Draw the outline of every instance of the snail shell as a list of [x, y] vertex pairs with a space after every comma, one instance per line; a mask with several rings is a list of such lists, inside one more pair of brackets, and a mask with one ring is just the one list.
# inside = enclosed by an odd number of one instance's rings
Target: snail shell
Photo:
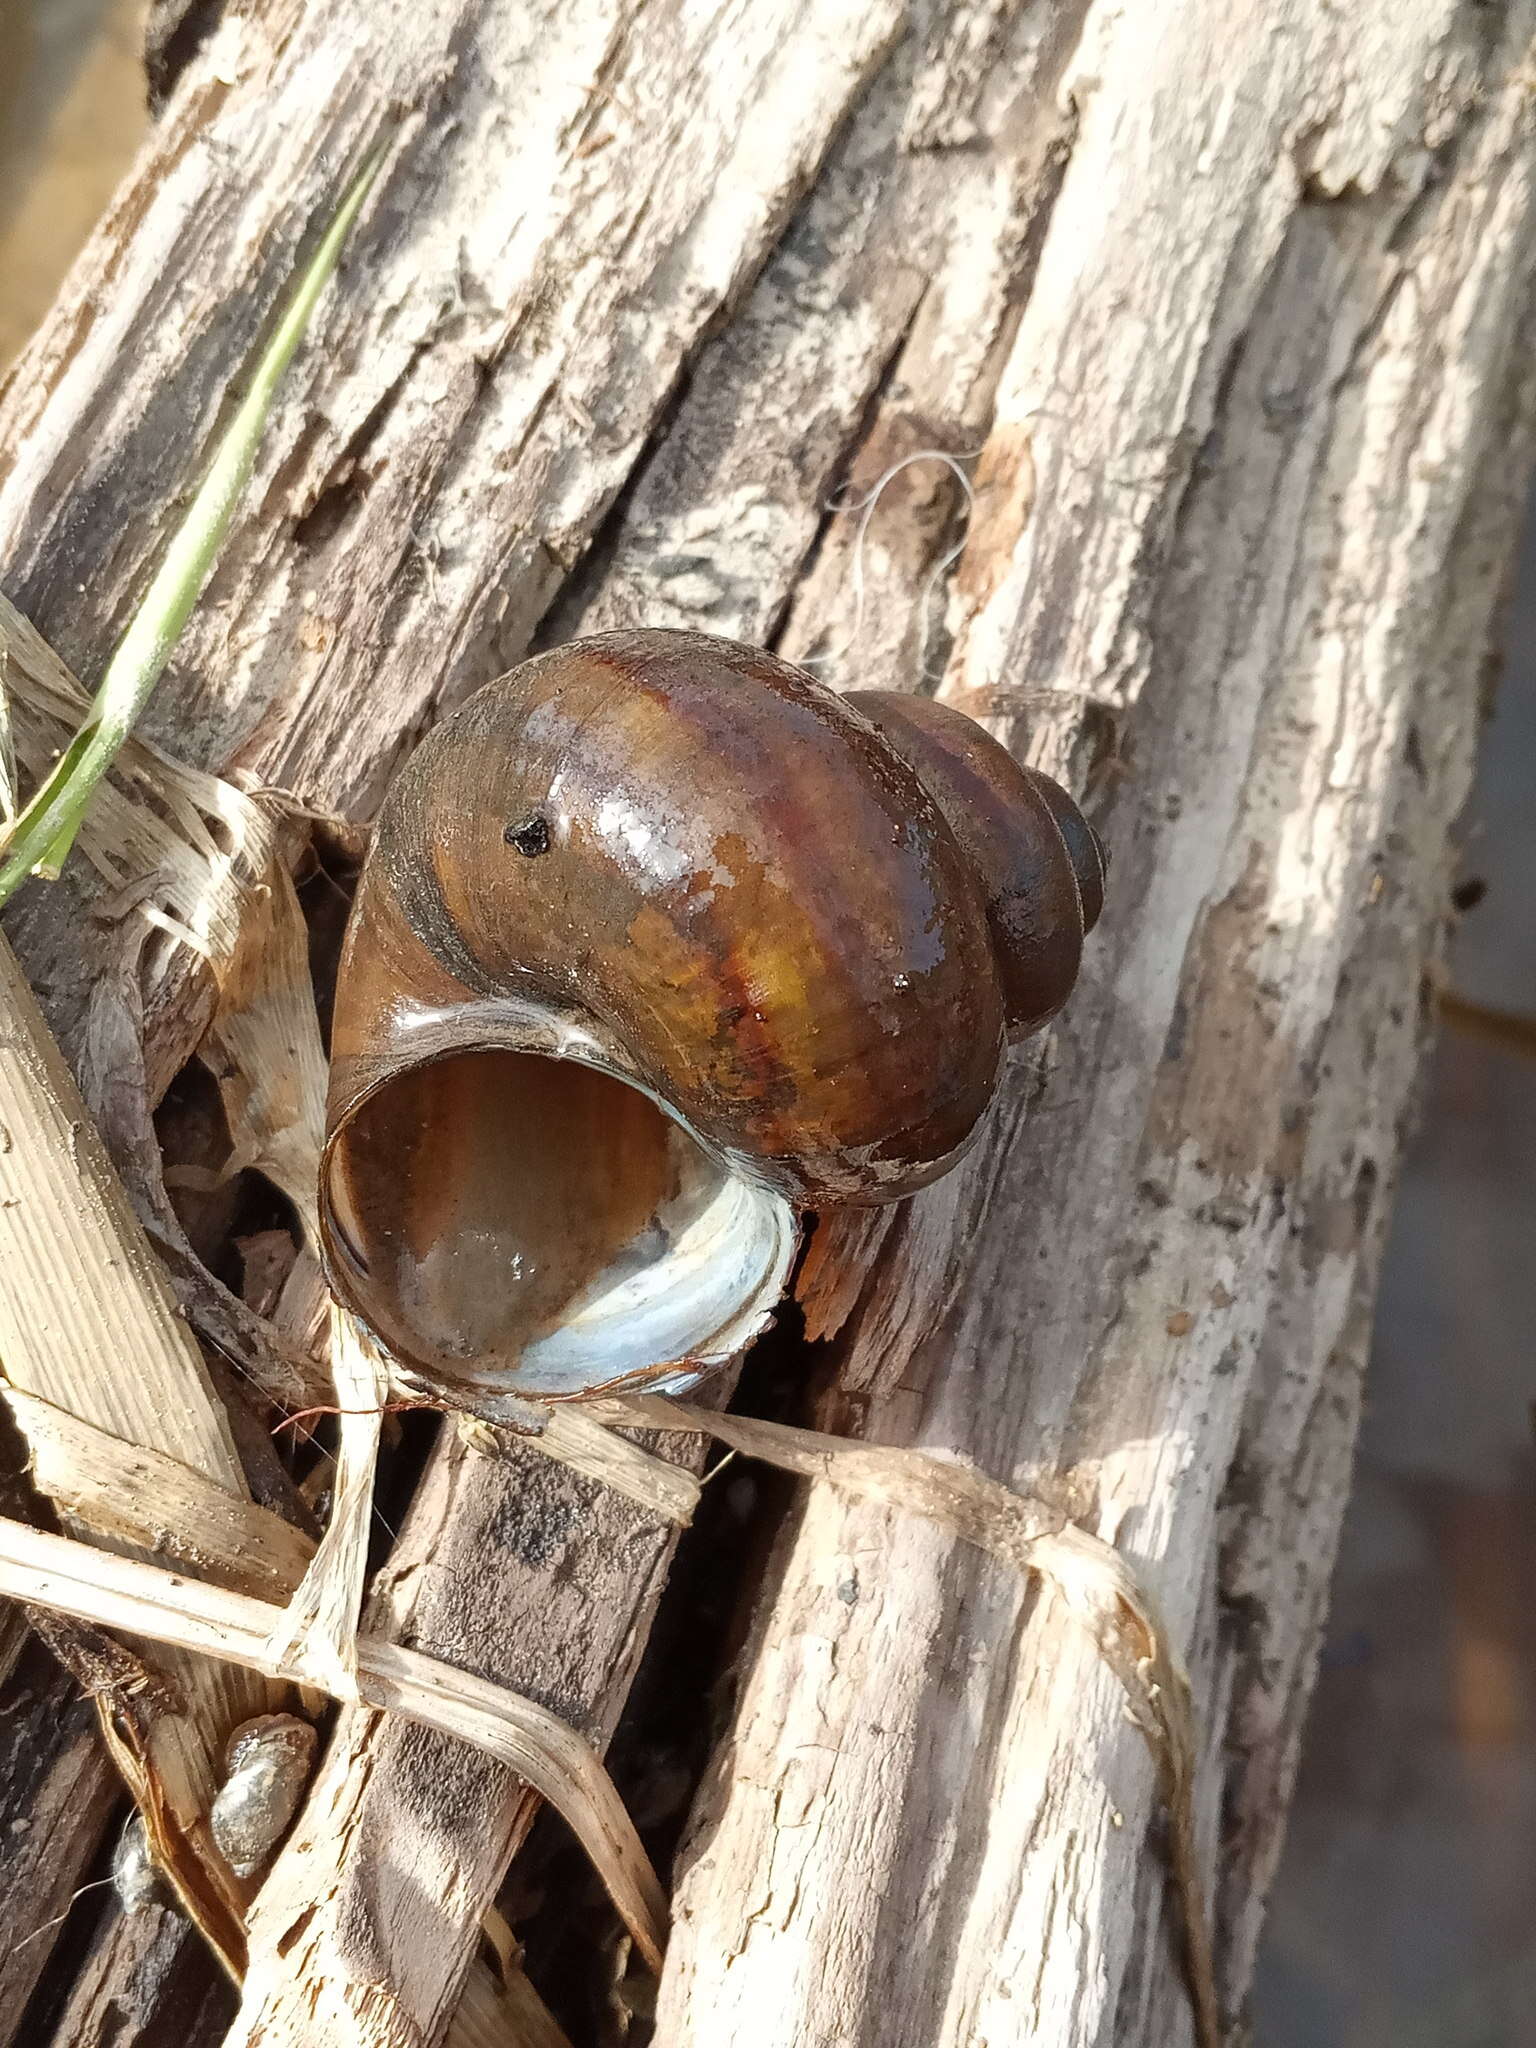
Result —
[[492, 1413], [496, 1398], [564, 1399], [636, 1384], [678, 1390], [752, 1341], [784, 1290], [804, 1206], [893, 1200], [945, 1173], [968, 1146], [995, 1088], [1008, 1037], [1036, 1027], [1065, 1000], [1102, 894], [1102, 852], [1071, 800], [950, 708], [878, 693], [840, 698], [773, 656], [703, 635], [644, 630], [589, 638], [536, 658], [480, 691], [422, 742], [388, 793], [359, 886], [338, 977], [319, 1207], [331, 1287], [421, 1384]]
[[209, 1826], [216, 1844], [238, 1878], [252, 1878], [265, 1869], [296, 1816], [313, 1771], [318, 1742], [315, 1726], [291, 1714], [266, 1714], [244, 1722], [233, 1731], [224, 1749], [224, 1776], [209, 1810]]

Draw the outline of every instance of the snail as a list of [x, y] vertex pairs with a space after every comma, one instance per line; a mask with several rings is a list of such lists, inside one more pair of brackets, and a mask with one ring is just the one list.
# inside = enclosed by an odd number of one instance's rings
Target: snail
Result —
[[653, 630], [602, 634], [539, 656], [479, 690], [423, 740], [386, 794], [350, 918], [338, 976], [320, 1200], [322, 1251], [333, 1292], [390, 1353], [403, 1380], [484, 1414], [633, 1387], [680, 1392], [760, 1334], [784, 1291], [805, 1209], [897, 1199], [940, 1177], [967, 1150], [996, 1087], [1008, 1041], [1038, 1029], [1066, 1000], [1103, 897], [1104, 852], [1070, 797], [949, 706], [889, 693], [836, 694], [770, 654], [700, 634]]

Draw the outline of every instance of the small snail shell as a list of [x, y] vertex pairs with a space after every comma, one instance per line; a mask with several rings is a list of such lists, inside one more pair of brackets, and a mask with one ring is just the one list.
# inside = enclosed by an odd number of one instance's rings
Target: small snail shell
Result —
[[126, 1915], [136, 1914], [151, 1906], [169, 1906], [175, 1904], [175, 1895], [169, 1881], [154, 1860], [142, 1815], [135, 1809], [129, 1816], [114, 1846], [110, 1875], [111, 1883], [121, 1910]]
[[310, 1723], [290, 1714], [266, 1714], [244, 1722], [232, 1732], [224, 1751], [224, 1776], [209, 1811], [209, 1824], [215, 1843], [239, 1878], [253, 1878], [265, 1868], [296, 1816], [313, 1771], [318, 1742], [317, 1730]]
[[496, 1397], [565, 1399], [636, 1383], [679, 1389], [750, 1342], [783, 1292], [803, 1206], [891, 1200], [932, 1182], [962, 1155], [994, 1093], [1008, 1034], [1034, 1028], [1065, 1000], [1102, 893], [1102, 854], [1071, 799], [949, 708], [877, 693], [841, 699], [771, 655], [702, 635], [656, 631], [607, 634], [540, 656], [480, 691], [424, 740], [388, 793], [358, 890], [338, 978], [320, 1202], [324, 1251], [333, 1289], [419, 1382], [490, 1411]]

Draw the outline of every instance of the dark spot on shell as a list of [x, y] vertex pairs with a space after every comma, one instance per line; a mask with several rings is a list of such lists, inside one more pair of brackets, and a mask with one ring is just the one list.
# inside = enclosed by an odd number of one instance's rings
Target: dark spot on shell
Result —
[[548, 820], [541, 814], [536, 813], [518, 823], [507, 825], [504, 834], [505, 842], [526, 857], [532, 858], [545, 854], [549, 849], [551, 841]]

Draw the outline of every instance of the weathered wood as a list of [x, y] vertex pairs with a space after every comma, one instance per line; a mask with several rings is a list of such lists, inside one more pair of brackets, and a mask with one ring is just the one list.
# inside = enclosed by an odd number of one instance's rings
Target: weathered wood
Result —
[[[294, 236], [394, 106], [402, 128], [367, 222], [281, 408], [244, 523], [149, 722], [174, 750], [365, 811], [415, 730], [546, 632], [630, 618], [777, 638], [836, 680], [914, 686], [926, 668], [1054, 766], [1099, 770], [1118, 868], [1087, 983], [1046, 1054], [1029, 1054], [974, 1165], [821, 1276], [849, 1324], [825, 1420], [948, 1451], [1049, 1489], [1148, 1564], [1194, 1654], [1211, 1743], [1202, 1787], [1213, 1868], [1222, 1791], [1234, 1815], [1218, 1863], [1227, 1997], [1239, 2003], [1288, 1778], [1353, 1436], [1353, 1384], [1441, 908], [1446, 832], [1464, 784], [1480, 651], [1529, 444], [1527, 6], [1426, 0], [1339, 20], [1321, 1], [938, 5], [907, 33], [896, 0], [776, 0], [714, 16], [600, 0], [565, 9], [269, 1], [221, 20], [187, 64], [159, 135], [0, 407], [0, 551], [7, 588], [90, 680], [291, 262]], [[786, 1541], [739, 1721], [699, 1820], [663, 2002], [663, 2039], [1176, 2041], [1189, 2022], [1162, 1908], [1146, 1751], [1060, 1611], [905, 1520], [812, 1495]], [[456, 1448], [439, 1455], [390, 1571], [392, 1609], [416, 1637], [607, 1728], [638, 1648], [670, 1537], [525, 1453], [504, 1468]], [[428, 2039], [442, 2024], [521, 1807], [506, 1777], [362, 1715], [343, 1717], [360, 1815], [415, 1824], [443, 1858], [422, 1885], [360, 1825], [325, 1953]], [[76, 880], [11, 917], [17, 944], [67, 1044], [116, 937], [82, 917]], [[862, 524], [826, 511], [924, 448], [980, 456], [965, 556], [929, 605], [925, 583], [964, 525], [959, 491], [932, 462], [900, 470]], [[163, 1086], [208, 1012], [175, 991], [151, 1016], [151, 1067]], [[794, 200], [851, 118], [777, 253]]]
[[115, 1908], [108, 1914], [56, 2018], [51, 2037], [62, 2043], [97, 2041], [100, 2013], [110, 2012], [113, 2048], [158, 2048], [158, 2044], [174, 2044], [174, 2048], [202, 2048], [223, 2038], [235, 2003], [231, 1985], [209, 1958], [205, 1945], [181, 1914], [153, 1904], [128, 1916]]
[[[704, 351], [685, 396], [615, 528], [615, 545], [579, 576], [543, 637], [624, 622], [686, 620], [750, 638], [766, 638], [816, 537], [851, 436], [908, 335], [927, 281], [957, 223], [999, 182], [1010, 200], [991, 209], [1011, 249], [1021, 228], [996, 143], [961, 182], [947, 165], [908, 155], [901, 144], [915, 89], [934, 61], [909, 44], [874, 84], [809, 202], [726, 334]], [[326, 1910], [305, 1923], [315, 1953], [287, 1977], [291, 2006], [248, 2000], [238, 2039], [269, 2039], [273, 2027], [303, 2027], [305, 1981], [324, 1966], [362, 1982], [385, 1981], [418, 2024], [439, 2024], [479, 1915], [530, 1815], [528, 1801], [484, 1760], [456, 1760], [453, 1793], [417, 1759], [421, 1738], [354, 1718], [337, 1739], [352, 1768], [328, 1773], [310, 1851], [294, 1851], [279, 1872], [281, 1894], [308, 1913], [319, 1890]], [[466, 1469], [441, 1473], [403, 1535], [397, 1581], [409, 1601], [394, 1618], [424, 1645], [465, 1639], [487, 1555], [484, 1530], [505, 1524], [512, 1500], [577, 1520], [548, 1558], [523, 1555], [501, 1605], [506, 1681], [550, 1697], [594, 1732], [607, 1732], [637, 1659], [656, 1584], [675, 1532], [644, 1526], [625, 1503], [577, 1494], [533, 1454], [519, 1453], [500, 1471], [471, 1455]], [[390, 1829], [409, 1828], [440, 1875], [442, 1927], [423, 1937], [421, 1895], [379, 1905], [377, 1860], [368, 1846], [384, 1815]], [[985, 384], [988, 349], [973, 326], [963, 342], [968, 378], [942, 343], [950, 406]], [[1033, 43], [1018, 38], [1020, 63], [986, 108], [996, 130], [1040, 65]], [[393, 1920], [412, 1931], [385, 1966], [373, 1930]], [[581, 1643], [579, 1682], [560, 1683], [564, 1628]], [[334, 1894], [324, 1877], [338, 1838], [357, 1843]], [[277, 1916], [258, 1939], [287, 1945], [287, 1920]], [[1003, 318], [1007, 279], [994, 280], [994, 321]], [[726, 562], [732, 574], [722, 588], [711, 575]]]
[[[310, 2040], [319, 1984], [357, 2012], [358, 2039], [436, 2038], [451, 2017], [485, 1912], [539, 1802], [507, 1767], [411, 1725], [360, 1708], [343, 1713], [300, 1827], [275, 1867], [253, 1914], [251, 1985], [228, 2044]], [[678, 1530], [523, 1447], [495, 1458], [456, 1441], [434, 1459], [376, 1589], [368, 1623], [415, 1647], [526, 1691], [601, 1743], [607, 1740], [637, 1664]], [[391, 1853], [392, 1842], [410, 1843], [409, 1855]]]
[[0, 1811], [6, 1818], [0, 1837], [0, 1924], [5, 1931], [0, 1949], [0, 2038], [15, 2039], [52, 1949], [53, 1941], [86, 1865], [95, 1857], [110, 1818], [121, 1811], [122, 1785], [101, 1744], [94, 1709], [38, 1643], [24, 1649], [0, 1694]]
[[[361, 278], [355, 255], [326, 345], [305, 366], [312, 384], [330, 388], [349, 357], [361, 366], [349, 390], [297, 391], [272, 443], [246, 536], [229, 555], [209, 615], [220, 682], [210, 699], [197, 648], [161, 695], [152, 724], [174, 747], [226, 766], [238, 734], [238, 765], [327, 803], [367, 800], [434, 702], [514, 659], [553, 585], [637, 454], [687, 348], [727, 290], [759, 263], [788, 204], [901, 21], [896, 6], [753, 9], [748, 22], [638, 24], [626, 8], [591, 9], [567, 47], [532, 20], [462, 6], [368, 29], [363, 8], [336, 8], [290, 37], [285, 13], [221, 30], [189, 74], [139, 182], [128, 286], [112, 231], [16, 382], [12, 433], [60, 382], [27, 445], [42, 460], [29, 478], [13, 469], [1, 513], [16, 594], [90, 673], [287, 265], [294, 223], [368, 137], [388, 97], [412, 107], [446, 93], [479, 140], [446, 163], [436, 136], [409, 125], [405, 166], [395, 166]], [[558, 1691], [540, 1582], [529, 1582], [527, 1605], [494, 1597], [497, 1523], [520, 1478], [471, 1458], [450, 1538], [436, 1527], [398, 1563], [407, 1580], [436, 1546], [439, 1578], [423, 1574], [422, 1634], [456, 1563], [483, 1587], [476, 1618], [500, 1620], [486, 1667]], [[556, 1519], [581, 1529], [579, 1585], [596, 1618], [573, 1715], [610, 1720], [638, 1646], [634, 1613], [647, 1594], [628, 1509], [589, 1504], [590, 1488], [544, 1469]], [[442, 1747], [415, 1739], [421, 1802], [439, 1801], [447, 1836], [472, 1834], [474, 1885], [456, 1886], [452, 1941], [405, 1923], [421, 1955], [420, 2005], [441, 2020], [475, 1935], [475, 1889], [489, 1897], [520, 1805], [504, 1774], [459, 1758], [452, 1766], [475, 1790], [454, 1806]], [[21, 941], [62, 1036], [73, 1045], [106, 935], [84, 928], [66, 893], [20, 906]], [[90, 500], [104, 489], [115, 510], [88, 528], [103, 551], [119, 516], [133, 525], [115, 583], [93, 555], [92, 620], [68, 578], [48, 592], [64, 558], [47, 479], [57, 465]], [[373, 578], [380, 606], [413, 606], [437, 673], [405, 645], [381, 662], [377, 617], [357, 636], [351, 599]], [[162, 1010], [149, 1050], [159, 1084], [187, 1053], [207, 1011], [183, 1001]], [[289, 595], [284, 631], [232, 660], [237, 615], [273, 616], [275, 558]], [[251, 55], [245, 97], [212, 84], [231, 67], [230, 40], [269, 37], [276, 69]], [[198, 282], [167, 322], [163, 293], [198, 216]], [[75, 354], [81, 318], [99, 335], [108, 275], [119, 325], [88, 372]], [[345, 651], [345, 674], [326, 672], [309, 699], [298, 672]], [[230, 151], [276, 158], [280, 175], [231, 171]], [[665, 84], [708, 76], [718, 111]], [[301, 77], [338, 80], [335, 97], [293, 95]], [[397, 1808], [407, 1782], [398, 1763], [376, 1778]], [[106, 388], [131, 369], [137, 388], [101, 414]], [[623, 1582], [608, 1586], [601, 1558], [617, 1537]], [[407, 1975], [397, 1957], [382, 1965], [364, 1941], [358, 1967]], [[509, 217], [506, 190], [532, 191], [528, 215]], [[525, 69], [513, 99], [485, 90], [482, 72], [506, 84]], [[643, 148], [601, 146], [638, 121]], [[164, 381], [175, 384], [178, 432], [167, 434]], [[389, 1761], [405, 1755], [394, 1734], [373, 1729]], [[497, 645], [452, 653], [456, 632]], [[577, 447], [589, 403], [599, 426]], [[478, 115], [459, 102], [470, 73]], [[453, 1496], [459, 1461], [437, 1475]], [[658, 1569], [668, 1536], [648, 1539]], [[189, 150], [198, 172], [171, 175]], [[358, 63], [382, 92], [359, 90]]]
[[[186, 70], [154, 142], [8, 386], [0, 415], [0, 525], [9, 594], [89, 682], [293, 263], [295, 237], [335, 199], [340, 174], [394, 123], [395, 147], [314, 340], [291, 376], [237, 534], [144, 724], [183, 757], [280, 783], [331, 809], [368, 809], [408, 741], [458, 695], [510, 665], [624, 481], [694, 344], [761, 261], [841, 120], [903, 25], [900, 0], [780, 0], [712, 15], [599, 0], [574, 8], [437, 0], [399, 13], [348, 0], [316, 8], [277, 0], [223, 19]], [[63, 891], [18, 908], [17, 940], [68, 1044], [86, 995], [91, 948]], [[185, 1058], [205, 1018], [182, 1001], [151, 1023], [152, 1072], [163, 1082]]]
[[[1026, 1068], [966, 1180], [916, 1202], [863, 1295], [829, 1406], [876, 1437], [931, 1445], [1019, 1482], [1042, 1475], [1147, 1569], [1192, 1650], [1209, 1738], [1203, 1786], [1208, 1853], [1218, 1872], [1225, 2000], [1240, 2009], [1281, 1819], [1342, 1502], [1380, 1237], [1428, 1016], [1421, 993], [1448, 906], [1448, 830], [1466, 790], [1489, 626], [1531, 456], [1529, 10], [1394, 9], [1375, 40], [1316, 11], [1187, 7], [1095, 12], [1066, 89], [1080, 117], [980, 468], [1015, 485], [976, 521], [959, 573], [946, 694], [993, 711], [1050, 766], [1087, 763], [1094, 706], [1113, 717], [1117, 771], [1103, 817], [1117, 861], [1111, 910], [1043, 1077]], [[733, 1735], [694, 1826], [658, 2039], [1176, 2042], [1191, 2024], [1148, 1842], [1153, 1786], [1145, 1749], [1071, 1616], [902, 1520], [813, 1493], [785, 1549]], [[1347, 74], [1334, 33], [1374, 55]]]

